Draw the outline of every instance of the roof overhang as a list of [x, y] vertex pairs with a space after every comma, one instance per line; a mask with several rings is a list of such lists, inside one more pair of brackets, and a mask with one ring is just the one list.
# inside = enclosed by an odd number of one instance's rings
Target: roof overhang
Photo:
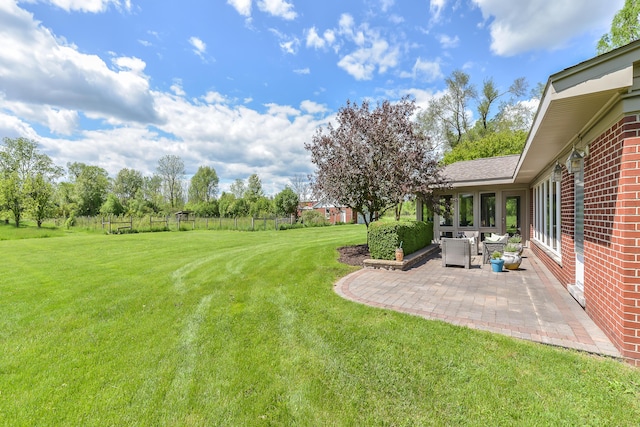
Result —
[[581, 138], [595, 122], [610, 110], [633, 85], [633, 64], [640, 59], [640, 42], [635, 42], [616, 50], [594, 58], [550, 76], [523, 151], [515, 171], [513, 183], [530, 183], [546, 168], [554, 162], [561, 153]]

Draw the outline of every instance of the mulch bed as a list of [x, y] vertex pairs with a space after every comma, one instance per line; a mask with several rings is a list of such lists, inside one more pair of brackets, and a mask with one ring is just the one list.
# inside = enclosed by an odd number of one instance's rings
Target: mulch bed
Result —
[[346, 264], [356, 266], [362, 266], [364, 259], [370, 258], [369, 250], [367, 244], [361, 244], [363, 245], [346, 246], [338, 248], [339, 254], [340, 254], [339, 261]]

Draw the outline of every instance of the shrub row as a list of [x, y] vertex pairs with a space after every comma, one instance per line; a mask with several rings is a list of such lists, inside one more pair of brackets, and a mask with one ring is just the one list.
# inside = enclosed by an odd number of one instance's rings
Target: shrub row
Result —
[[413, 221], [409, 222], [374, 222], [369, 225], [368, 234], [368, 242], [370, 254], [373, 259], [386, 259], [391, 260], [395, 259], [395, 251], [401, 244], [405, 255], [410, 254], [431, 244], [433, 237], [433, 223], [430, 222]]

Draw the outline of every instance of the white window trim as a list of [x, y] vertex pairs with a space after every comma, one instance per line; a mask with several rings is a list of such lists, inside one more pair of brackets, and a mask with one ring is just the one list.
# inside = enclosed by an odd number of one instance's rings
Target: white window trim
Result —
[[[551, 176], [543, 181], [538, 182], [534, 187], [534, 199], [536, 203], [534, 215], [535, 219], [534, 226], [534, 240], [548, 253], [556, 257], [560, 260], [562, 255], [561, 246], [561, 183], [552, 181]], [[555, 201], [555, 211], [551, 212], [554, 203], [549, 203], [552, 197]]]

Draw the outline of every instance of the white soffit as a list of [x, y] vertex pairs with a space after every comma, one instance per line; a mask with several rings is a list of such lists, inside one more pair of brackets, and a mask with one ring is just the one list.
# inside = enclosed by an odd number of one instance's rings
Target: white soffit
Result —
[[521, 158], [516, 170], [514, 183], [529, 183], [560, 154], [560, 152], [611, 100], [632, 86], [633, 82], [633, 65], [628, 56], [624, 55], [607, 62], [600, 61], [589, 68], [589, 61], [551, 76], [528, 138]]

